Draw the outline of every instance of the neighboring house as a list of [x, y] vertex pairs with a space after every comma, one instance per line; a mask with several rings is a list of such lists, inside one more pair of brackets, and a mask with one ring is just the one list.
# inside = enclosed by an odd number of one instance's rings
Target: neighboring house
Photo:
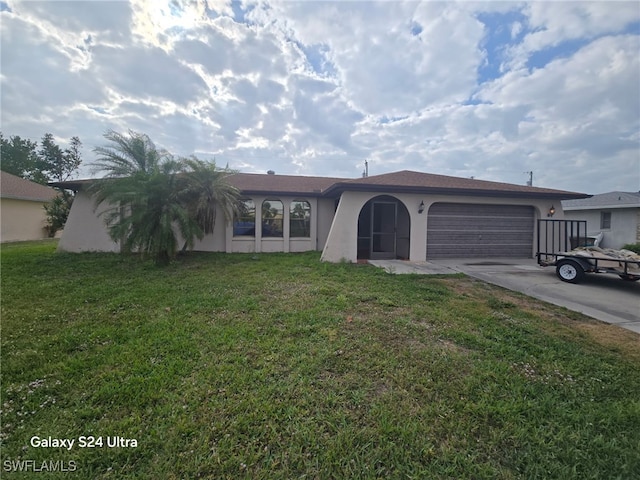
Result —
[[0, 170], [0, 238], [2, 242], [44, 239], [49, 235], [46, 229], [46, 214], [43, 206], [57, 196], [58, 192], [52, 188], [26, 180]]
[[[262, 174], [236, 174], [229, 177], [229, 182], [241, 191], [244, 204], [241, 214], [230, 225], [219, 219], [213, 233], [195, 244], [195, 250], [204, 251], [243, 252], [296, 252], [312, 250], [322, 251], [322, 259], [331, 262], [347, 261], [354, 262], [359, 259], [396, 258], [424, 261], [428, 258], [457, 257], [532, 257], [537, 226], [536, 219], [548, 217], [549, 210], [554, 206], [555, 218], [562, 218], [561, 200], [589, 196], [573, 192], [406, 171], [353, 179]], [[100, 214], [101, 206], [96, 208], [86, 189], [92, 180], [80, 180], [55, 184], [78, 191], [58, 248], [67, 251], [119, 251], [119, 244], [110, 239]]]
[[583, 199], [564, 200], [562, 204], [566, 219], [587, 220], [587, 232], [591, 235], [602, 233], [603, 237], [598, 246], [617, 249], [626, 244], [640, 243], [640, 192], [610, 192]]

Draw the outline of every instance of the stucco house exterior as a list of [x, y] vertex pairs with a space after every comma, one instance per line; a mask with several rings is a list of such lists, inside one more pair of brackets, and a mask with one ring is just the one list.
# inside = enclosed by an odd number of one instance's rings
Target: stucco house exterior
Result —
[[43, 206], [57, 196], [58, 192], [52, 188], [26, 180], [6, 172], [0, 170], [0, 240], [3, 242], [45, 239], [48, 235], [46, 228], [46, 214]]
[[602, 233], [603, 237], [598, 246], [617, 249], [626, 244], [640, 243], [640, 192], [623, 192], [615, 191], [606, 193], [594, 195], [590, 198], [563, 200], [562, 204], [566, 219], [583, 220], [587, 221], [587, 232], [591, 235]]
[[[456, 257], [533, 257], [537, 218], [546, 218], [553, 206], [554, 218], [562, 218], [561, 200], [588, 197], [584, 194], [566, 191], [406, 171], [353, 179], [265, 174], [233, 174], [228, 181], [241, 191], [244, 207], [241, 215], [228, 224], [219, 219], [213, 233], [195, 244], [195, 249], [201, 251], [240, 252], [297, 252], [313, 250], [322, 251], [322, 260], [331, 262], [394, 258], [422, 261], [431, 258]], [[59, 184], [77, 192], [59, 247], [66, 251], [119, 251], [119, 244], [111, 240], [100, 216], [101, 206], [96, 207], [86, 188], [92, 180], [79, 180]]]

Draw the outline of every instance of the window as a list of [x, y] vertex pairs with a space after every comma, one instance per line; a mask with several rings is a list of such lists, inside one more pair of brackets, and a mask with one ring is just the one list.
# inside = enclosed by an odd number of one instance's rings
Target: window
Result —
[[239, 211], [234, 220], [233, 232], [234, 236], [255, 236], [255, 205], [253, 201], [249, 199], [247, 200], [241, 200], [240, 203]]
[[311, 207], [308, 201], [294, 200], [290, 206], [290, 237], [310, 237], [310, 221]]
[[601, 217], [600, 228], [603, 229], [610, 229], [611, 227], [611, 212], [601, 212]]
[[283, 204], [280, 200], [274, 199], [266, 199], [262, 205], [262, 237], [283, 237]]

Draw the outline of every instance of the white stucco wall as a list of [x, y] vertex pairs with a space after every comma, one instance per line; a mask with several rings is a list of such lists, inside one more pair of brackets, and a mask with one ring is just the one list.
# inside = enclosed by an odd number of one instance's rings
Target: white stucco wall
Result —
[[336, 211], [336, 200], [333, 198], [318, 198], [317, 201], [318, 208], [317, 209], [318, 213], [317, 224], [317, 250], [323, 250], [327, 240]]
[[225, 231], [229, 222], [227, 222], [222, 211], [219, 208], [218, 210], [214, 227], [214, 231], [210, 234], [204, 236], [202, 240], [195, 239], [194, 244], [194, 251], [219, 252], [225, 252]]
[[120, 251], [119, 243], [113, 241], [109, 236], [103, 217], [99, 216], [107, 207], [103, 205], [96, 209], [92, 198], [85, 191], [79, 191], [76, 195], [62, 235], [59, 242], [58, 247], [58, 251], [77, 252], [95, 251], [116, 252]]
[[335, 262], [346, 261], [353, 262], [357, 261], [357, 247], [358, 219], [361, 209], [370, 199], [382, 195], [389, 195], [401, 201], [409, 212], [411, 235], [410, 242], [409, 259], [413, 261], [424, 260], [426, 256], [426, 208], [422, 214], [418, 214], [418, 207], [424, 196], [412, 194], [395, 194], [387, 192], [343, 192], [322, 255], [322, 261]]
[[[560, 200], [544, 199], [538, 200], [515, 198], [470, 197], [439, 195], [403, 194], [395, 194], [391, 192], [344, 192], [342, 196], [326, 243], [323, 250], [322, 261], [335, 262], [346, 261], [353, 262], [357, 261], [357, 239], [358, 217], [362, 208], [370, 199], [382, 195], [394, 197], [402, 202], [408, 210], [410, 218], [410, 253], [409, 260], [414, 261], [426, 261], [427, 218], [429, 207], [436, 202], [484, 204], [521, 205], [533, 206], [536, 218], [545, 218], [549, 208], [553, 205], [556, 211], [553, 219], [563, 219], [563, 213]], [[418, 207], [422, 201], [425, 205], [424, 212], [419, 215]], [[531, 254], [535, 255], [535, 240]], [[534, 224], [534, 240], [537, 231]]]
[[[595, 234], [602, 232], [604, 236], [600, 244], [601, 247], [619, 249], [625, 244], [640, 242], [640, 208], [623, 208], [599, 210], [573, 210], [565, 212], [565, 218], [570, 219], [587, 221], [587, 230], [589, 234]], [[611, 228], [607, 229], [601, 229], [601, 211], [611, 212]]]
[[44, 209], [45, 202], [5, 198], [0, 199], [0, 242], [6, 242], [17, 241], [36, 240], [47, 238], [46, 221], [46, 213]]

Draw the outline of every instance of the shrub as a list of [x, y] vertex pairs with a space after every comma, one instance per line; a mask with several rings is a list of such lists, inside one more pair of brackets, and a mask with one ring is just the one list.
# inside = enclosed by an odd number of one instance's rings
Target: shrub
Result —
[[53, 238], [58, 230], [63, 229], [69, 214], [74, 198], [73, 194], [66, 190], [62, 190], [61, 193], [44, 206], [47, 222], [46, 227], [49, 237]]
[[632, 251], [637, 254], [640, 254], [640, 243], [637, 243], [633, 244], [627, 244], [622, 247], [624, 249]]

